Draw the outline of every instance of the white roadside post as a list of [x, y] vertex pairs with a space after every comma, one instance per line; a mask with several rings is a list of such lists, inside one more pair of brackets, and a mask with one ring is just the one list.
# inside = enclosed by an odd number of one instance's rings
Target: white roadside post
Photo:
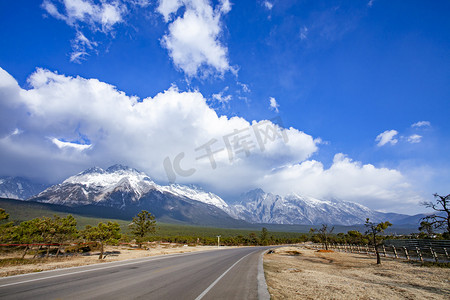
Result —
[[218, 240], [218, 248], [220, 248], [220, 239], [221, 235], [219, 235], [217, 236]]

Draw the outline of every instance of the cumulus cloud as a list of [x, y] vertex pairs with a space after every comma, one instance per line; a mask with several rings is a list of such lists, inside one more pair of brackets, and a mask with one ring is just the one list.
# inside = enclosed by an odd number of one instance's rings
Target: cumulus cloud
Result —
[[399, 141], [395, 138], [394, 137], [399, 133], [395, 130], [387, 130], [377, 136], [375, 140], [377, 143], [378, 141], [377, 146], [380, 147], [385, 145], [388, 143], [392, 144], [390, 145], [394, 145]]
[[270, 97], [269, 100], [270, 103], [269, 108], [277, 113], [280, 111], [278, 109], [279, 105], [274, 97]]
[[414, 134], [410, 136], [407, 139], [407, 141], [410, 143], [420, 143], [422, 138], [423, 137], [417, 134]]
[[426, 127], [430, 127], [431, 125], [432, 124], [428, 121], [419, 121], [417, 122], [412, 124], [411, 127], [416, 128]]
[[[176, 181], [187, 182], [197, 182], [220, 188], [222, 180], [228, 183], [222, 189], [229, 189], [232, 182], [238, 186], [251, 184], [251, 179], [237, 179], [236, 173], [249, 178], [260, 176], [276, 166], [305, 160], [317, 150], [316, 139], [294, 128], [282, 129], [270, 121], [264, 120], [251, 123], [240, 117], [219, 116], [208, 106], [207, 101], [199, 92], [181, 92], [174, 86], [152, 98], [140, 99], [128, 96], [111, 85], [92, 79], [65, 76], [39, 68], [28, 80], [30, 90], [21, 89], [8, 73], [2, 70], [2, 83], [9, 83], [1, 89], [1, 101], [2, 113], [18, 109], [21, 113], [12, 113], [18, 118], [2, 121], [2, 128], [6, 128], [5, 136], [17, 128], [25, 132], [2, 141], [1, 161], [15, 156], [16, 164], [38, 165], [42, 168], [58, 165], [71, 164], [73, 168], [66, 168], [67, 174], [94, 165], [106, 166], [112, 163], [124, 163], [145, 171], [160, 181], [168, 180], [163, 164], [167, 157], [173, 162], [175, 157], [181, 153], [186, 153], [181, 166], [197, 169], [196, 173], [189, 178], [178, 176]], [[212, 169], [209, 157], [199, 158], [207, 153], [206, 144], [215, 141], [211, 146], [217, 167]], [[84, 146], [82, 151], [61, 152], [62, 146], [75, 148], [85, 144], [82, 140], [90, 140], [89, 147]], [[14, 151], [21, 147], [23, 156]], [[51, 176], [53, 172], [43, 172]], [[44, 156], [36, 159], [37, 154]], [[36, 149], [29, 152], [24, 149]]]
[[308, 160], [299, 164], [288, 166], [273, 174], [267, 175], [261, 180], [261, 184], [267, 185], [268, 189], [281, 194], [289, 190], [297, 193], [304, 194], [320, 198], [331, 198], [344, 199], [362, 204], [370, 207], [374, 209], [384, 209], [387, 207], [403, 210], [406, 203], [417, 204], [420, 199], [412, 190], [405, 177], [399, 171], [385, 168], [377, 168], [370, 164], [364, 164], [352, 160], [343, 154], [340, 153], [335, 155], [332, 165], [326, 170], [322, 163], [314, 160]]
[[[106, 2], [102, 1], [101, 3], [97, 4], [90, 0], [44, 0], [41, 7], [51, 16], [64, 22], [76, 30], [76, 36], [72, 41], [72, 45], [73, 51], [70, 56], [70, 61], [80, 63], [88, 54], [88, 50], [92, 50], [97, 47], [97, 43], [88, 39], [82, 31], [84, 27], [88, 27], [91, 32], [95, 32], [99, 31], [105, 34], [109, 34], [115, 25], [124, 21], [123, 19], [127, 12], [127, 6], [120, 1]], [[137, 2], [143, 4], [144, 2]]]
[[[160, 0], [157, 10], [163, 17], [165, 22], [169, 23], [168, 29], [168, 33], [164, 35], [161, 41], [162, 45], [167, 49], [174, 64], [190, 77], [213, 73], [217, 73], [221, 75], [228, 71], [236, 72], [229, 64], [227, 53], [227, 49], [220, 40], [222, 32], [221, 18], [231, 10], [231, 3], [227, 0], [222, 0], [214, 9], [207, 0]], [[181, 7], [185, 8], [183, 14], [179, 16], [175, 15]]]
[[37, 69], [28, 79], [29, 89], [22, 89], [10, 74], [0, 68], [0, 162], [2, 175], [18, 175], [31, 177], [46, 176], [47, 180], [55, 182], [91, 166], [106, 167], [115, 163], [127, 164], [145, 172], [159, 182], [175, 181], [181, 183], [197, 183], [223, 196], [235, 196], [252, 188], [261, 187], [266, 190], [282, 194], [293, 192], [320, 197], [331, 197], [355, 201], [377, 208], [399, 199], [417, 199], [412, 196], [404, 197], [408, 183], [399, 171], [360, 164], [341, 154], [336, 155], [332, 165], [328, 170], [319, 162], [311, 159], [321, 141], [295, 128], [283, 128], [277, 125], [282, 123], [280, 119], [247, 122], [244, 118], [220, 116], [208, 106], [207, 101], [200, 92], [181, 92], [174, 86], [152, 97], [141, 99], [127, 95], [113, 86], [95, 79], [66, 76], [43, 69]]

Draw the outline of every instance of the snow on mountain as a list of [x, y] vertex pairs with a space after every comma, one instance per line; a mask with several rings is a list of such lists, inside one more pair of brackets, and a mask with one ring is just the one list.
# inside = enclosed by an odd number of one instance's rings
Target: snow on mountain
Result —
[[204, 192], [200, 187], [179, 185], [174, 184], [166, 186], [156, 184], [144, 173], [130, 167], [119, 165], [114, 165], [105, 170], [98, 167], [91, 168], [71, 177], [67, 178], [63, 183], [53, 186], [39, 194], [34, 200], [48, 203], [75, 206], [93, 204], [100, 204], [110, 206], [119, 206], [122, 208], [129, 204], [136, 204], [141, 198], [152, 190], [177, 196], [215, 206], [223, 210], [227, 210], [228, 206], [220, 197], [212, 193]]
[[290, 194], [284, 197], [265, 192], [259, 188], [242, 195], [239, 203], [231, 206], [231, 215], [236, 218], [243, 219], [253, 223], [299, 224], [334, 224], [345, 225], [360, 224], [364, 223], [367, 217], [375, 221], [378, 219], [378, 213], [373, 211], [368, 208], [356, 203], [333, 200], [322, 200], [310, 197], [302, 196], [295, 194]]
[[5, 198], [18, 199], [23, 200], [33, 196], [44, 190], [46, 186], [31, 181], [24, 178], [18, 177], [9, 177], [3, 176], [5, 177], [0, 177], [0, 197]]
[[186, 197], [190, 199], [202, 202], [208, 204], [213, 205], [223, 210], [228, 211], [229, 205], [221, 198], [215, 194], [210, 192], [206, 192], [202, 189], [196, 186], [191, 186], [175, 184], [172, 184], [168, 186], [159, 186], [159, 190], [171, 193], [179, 196]]
[[[105, 170], [97, 167], [92, 168], [80, 173], [65, 180], [62, 184], [75, 184], [82, 185], [87, 189], [94, 189], [100, 191], [102, 195], [109, 193], [121, 187], [126, 190], [127, 189], [134, 190], [139, 198], [151, 189], [155, 189], [157, 186], [146, 174], [135, 169], [119, 165], [114, 165]], [[102, 197], [97, 197], [98, 199]]]
[[168, 215], [173, 219], [192, 218], [200, 220], [208, 217], [212, 219], [221, 218], [227, 222], [231, 222], [229, 217], [253, 223], [298, 224], [329, 224], [344, 225], [363, 224], [368, 217], [374, 222], [389, 220], [393, 218], [400, 220], [409, 216], [394, 214], [386, 214], [372, 210], [359, 204], [336, 200], [323, 200], [296, 194], [291, 194], [284, 196], [267, 193], [260, 189], [253, 190], [243, 194], [236, 204], [230, 205], [218, 196], [193, 185], [159, 185], [152, 181], [146, 174], [135, 169], [120, 165], [115, 165], [105, 170], [97, 167], [92, 168], [70, 177], [60, 184], [52, 186], [29, 200], [69, 206], [98, 205], [123, 209], [134, 209], [148, 207], [151, 211]]

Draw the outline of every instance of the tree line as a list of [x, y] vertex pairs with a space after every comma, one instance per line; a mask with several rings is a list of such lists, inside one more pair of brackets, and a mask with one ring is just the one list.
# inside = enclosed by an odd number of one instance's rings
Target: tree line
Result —
[[[78, 242], [82, 245], [93, 243], [97, 244], [100, 251], [99, 259], [104, 258], [104, 244], [117, 244], [122, 237], [120, 225], [116, 222], [109, 221], [106, 223], [100, 222], [95, 226], [88, 225], [82, 230], [77, 230], [77, 220], [71, 215], [64, 217], [56, 215], [52, 217], [42, 217], [22, 222], [16, 226], [12, 221], [9, 221], [9, 215], [5, 210], [0, 208], [0, 242], [21, 246], [24, 250], [22, 254], [22, 259], [34, 246], [35, 250], [35, 257], [45, 249], [45, 258], [49, 257], [51, 250], [56, 251], [55, 256], [58, 257], [63, 247], [70, 243]], [[130, 231], [136, 242], [140, 247], [146, 236], [156, 231], [156, 222], [154, 216], [150, 213], [146, 211], [141, 211], [133, 220], [129, 225]]]
[[[155, 234], [157, 230], [155, 218], [152, 214], [144, 210], [135, 216], [129, 226], [130, 235], [121, 233], [120, 225], [116, 222], [99, 223], [95, 226], [88, 225], [82, 230], [77, 230], [77, 220], [71, 215], [64, 217], [59, 216], [35, 218], [16, 225], [9, 219], [9, 215], [4, 209], [0, 208], [0, 243], [17, 244], [23, 247], [22, 259], [35, 246], [35, 256], [44, 252], [47, 259], [52, 251], [58, 256], [68, 243], [95, 243], [100, 251], [99, 259], [104, 258], [104, 244], [116, 244], [120, 241], [128, 242], [133, 238], [140, 248], [144, 242], [155, 241], [189, 244], [216, 245], [216, 240], [214, 236], [208, 236], [196, 237], [191, 235], [181, 236], [159, 236]], [[320, 229], [311, 229], [309, 234], [300, 234], [295, 237], [284, 237], [277, 234], [270, 234], [266, 228], [262, 228], [259, 234], [252, 232], [247, 235], [239, 234], [235, 236], [225, 236], [221, 238], [221, 245], [240, 245], [244, 246], [261, 245], [294, 244], [308, 241], [323, 243], [326, 250], [330, 243], [365, 245], [369, 244], [375, 246], [378, 263], [379, 259], [378, 247], [385, 238], [395, 239], [395, 237], [380, 235], [393, 224], [388, 222], [374, 223], [367, 219], [365, 224], [368, 231], [364, 233], [354, 230], [343, 233], [333, 234], [334, 228], [324, 223]], [[435, 210], [435, 214], [429, 215], [423, 219], [419, 228], [420, 233], [411, 238], [450, 238], [450, 195], [442, 196], [435, 194], [436, 203], [430, 202], [422, 204]], [[435, 233], [434, 230], [443, 230], [443, 233]]]

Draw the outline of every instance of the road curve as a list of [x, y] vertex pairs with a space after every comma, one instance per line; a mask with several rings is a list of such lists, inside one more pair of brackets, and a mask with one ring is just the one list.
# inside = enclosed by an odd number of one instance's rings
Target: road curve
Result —
[[[268, 247], [247, 247], [161, 256], [86, 266], [74, 268], [8, 277], [0, 279], [0, 299], [197, 299], [258, 299], [258, 266], [261, 253]], [[259, 286], [259, 298], [266, 298]]]

